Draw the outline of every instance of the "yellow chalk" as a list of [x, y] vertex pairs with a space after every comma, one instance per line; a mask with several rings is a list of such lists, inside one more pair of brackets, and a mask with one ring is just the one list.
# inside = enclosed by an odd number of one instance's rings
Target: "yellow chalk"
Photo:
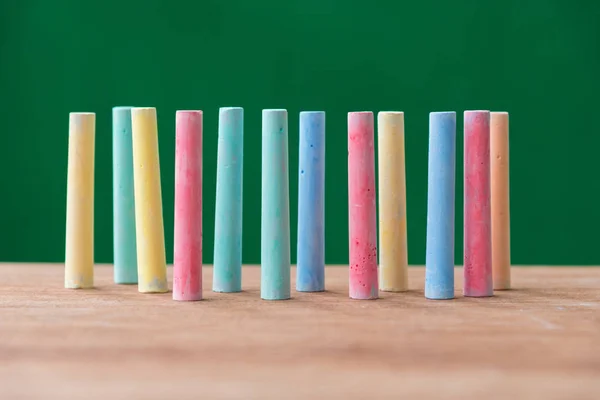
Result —
[[154, 293], [168, 292], [166, 273], [166, 262], [163, 221], [157, 125], [156, 108], [132, 108], [132, 134], [134, 173], [135, 208], [138, 273], [138, 288], [139, 292]]
[[408, 271], [406, 213], [405, 155], [404, 134], [404, 112], [379, 112], [378, 117], [378, 147], [379, 169], [379, 221], [380, 289], [384, 291], [398, 292], [408, 290]]
[[505, 112], [492, 112], [490, 116], [490, 133], [491, 177], [491, 209], [492, 231], [492, 262], [493, 284], [495, 290], [510, 289], [510, 234], [509, 189], [509, 114]]
[[66, 249], [65, 254], [65, 287], [73, 289], [88, 288], [93, 288], [94, 244], [94, 177], [95, 113], [70, 113], [69, 118], [68, 174], [67, 181]]

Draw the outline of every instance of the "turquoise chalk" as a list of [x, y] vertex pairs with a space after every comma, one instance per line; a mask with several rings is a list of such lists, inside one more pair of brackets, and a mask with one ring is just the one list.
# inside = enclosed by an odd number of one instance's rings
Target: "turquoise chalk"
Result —
[[242, 260], [242, 220], [243, 204], [242, 200], [243, 184], [243, 108], [233, 107], [231, 108], [220, 108], [219, 113], [216, 201], [215, 218], [214, 268], [213, 275], [213, 292], [241, 292]]
[[325, 180], [325, 112], [300, 112], [299, 164], [298, 204], [297, 270], [296, 290], [303, 292], [317, 292], [325, 290], [324, 276], [325, 268], [325, 228], [324, 224]]
[[261, 298], [267, 300], [281, 300], [290, 298], [290, 229], [289, 194], [288, 145], [288, 119], [286, 110], [263, 110], [262, 115], [262, 203], [261, 226]]
[[138, 283], [135, 212], [133, 170], [132, 130], [131, 119], [131, 107], [113, 107], [113, 226], [114, 232], [113, 236], [114, 242], [114, 282], [118, 284], [134, 284]]

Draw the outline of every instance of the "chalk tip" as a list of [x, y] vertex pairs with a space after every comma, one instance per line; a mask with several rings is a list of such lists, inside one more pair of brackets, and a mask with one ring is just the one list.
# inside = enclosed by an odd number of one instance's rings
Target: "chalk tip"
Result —
[[490, 113], [490, 111], [488, 110], [465, 110], [464, 112], [465, 116], [466, 114], [477, 113]]
[[242, 292], [242, 288], [238, 289], [237, 288], [227, 289], [215, 288], [213, 287], [212, 291], [215, 293], [238, 293]]
[[287, 113], [287, 109], [264, 109], [262, 110], [263, 114], [278, 113]]
[[220, 107], [219, 110], [221, 112], [242, 111], [243, 111], [243, 107]]
[[203, 299], [201, 293], [196, 295], [175, 295], [175, 292], [173, 295], [173, 301], [184, 302], [189, 302], [202, 301]]
[[325, 113], [325, 111], [302, 111], [301, 110], [300, 115], [324, 115]]
[[130, 110], [135, 107], [133, 106], [115, 106], [111, 109], [113, 109], [113, 111], [126, 111]]
[[407, 292], [409, 291], [408, 288], [404, 287], [383, 287], [379, 289], [381, 292], [400, 293]]
[[402, 111], [381, 111], [377, 113], [379, 114], [377, 115], [404, 115], [404, 112]]
[[425, 298], [428, 300], [438, 301], [451, 300], [455, 299], [454, 295], [448, 296], [439, 295], [441, 296], [427, 295], [425, 295]]
[[291, 300], [291, 296], [285, 297], [266, 297], [261, 296], [261, 299], [267, 301], [280, 301]]
[[456, 112], [454, 111], [435, 111], [428, 114], [433, 115], [456, 115]]
[[176, 112], [177, 116], [179, 114], [197, 114], [202, 115], [203, 113], [203, 111], [201, 110], [177, 110]]
[[348, 112], [348, 115], [371, 115], [374, 113], [371, 111], [355, 111], [351, 112]]
[[97, 114], [93, 112], [70, 112], [69, 115], [73, 117], [86, 116], [94, 116]]
[[154, 112], [156, 111], [156, 107], [132, 107], [132, 112], [146, 112], [151, 111], [149, 112]]
[[84, 284], [69, 282], [70, 283], [65, 283], [65, 289], [76, 290], [87, 290], [94, 289], [94, 288], [93, 284]]

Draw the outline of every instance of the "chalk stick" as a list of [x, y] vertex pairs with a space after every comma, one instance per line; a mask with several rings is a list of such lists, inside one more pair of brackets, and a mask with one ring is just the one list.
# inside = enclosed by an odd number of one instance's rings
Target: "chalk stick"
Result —
[[288, 118], [286, 110], [263, 110], [262, 115], [262, 204], [261, 227], [261, 298], [267, 300], [281, 300], [290, 298], [290, 226], [289, 203], [288, 136]]
[[325, 209], [324, 205], [325, 197], [325, 111], [300, 112], [298, 206], [297, 268], [296, 290], [303, 292], [317, 292], [325, 290], [324, 274], [325, 270], [325, 234], [324, 217]]
[[113, 279], [116, 284], [134, 284], [138, 283], [136, 244], [135, 221], [134, 180], [133, 171], [133, 157], [131, 123], [131, 107], [113, 107], [112, 114], [113, 166], [113, 242], [114, 262]]
[[244, 117], [243, 108], [235, 107], [226, 107], [219, 110], [217, 170], [216, 195], [213, 288], [214, 292], [238, 292], [242, 290], [242, 227], [243, 205], [243, 129]]
[[466, 297], [485, 297], [493, 295], [493, 288], [491, 258], [491, 219], [490, 196], [490, 115], [489, 111], [464, 111], [464, 287], [463, 292]]
[[509, 114], [505, 112], [491, 112], [491, 140], [490, 144], [491, 182], [492, 264], [493, 283], [494, 289], [499, 290], [510, 289], [511, 285], [510, 266], [510, 211], [509, 180]]
[[378, 121], [379, 189], [379, 252], [380, 291], [400, 292], [408, 290], [407, 226], [406, 207], [405, 154], [404, 135], [404, 112], [378, 112]]
[[138, 268], [138, 291], [146, 293], [159, 293], [168, 291], [166, 275], [166, 262], [160, 174], [157, 122], [156, 109], [152, 107], [146, 108], [132, 108], [132, 135], [134, 170], [135, 209], [136, 227], [136, 241]]
[[375, 178], [374, 143], [374, 118], [372, 112], [349, 112], [348, 117], [348, 173], [349, 209], [349, 296], [354, 299], [378, 299], [377, 237]]
[[431, 112], [429, 118], [429, 144], [427, 222], [425, 298], [440, 300], [454, 298], [454, 276], [455, 182], [456, 136], [456, 112]]
[[179, 301], [194, 301], [202, 299], [202, 169], [203, 165], [202, 154], [203, 115], [201, 111], [176, 111], [176, 138], [174, 238], [173, 289], [173, 299]]
[[76, 289], [92, 288], [94, 284], [94, 169], [95, 143], [95, 113], [74, 113], [69, 114], [69, 132], [67, 186], [66, 241], [65, 262], [65, 288]]

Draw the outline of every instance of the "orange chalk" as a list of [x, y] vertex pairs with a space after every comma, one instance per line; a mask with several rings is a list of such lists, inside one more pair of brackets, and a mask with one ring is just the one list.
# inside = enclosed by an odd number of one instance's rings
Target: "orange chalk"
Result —
[[491, 191], [492, 246], [492, 262], [493, 284], [495, 290], [511, 289], [510, 273], [510, 227], [509, 184], [509, 114], [505, 112], [492, 112], [490, 117]]

